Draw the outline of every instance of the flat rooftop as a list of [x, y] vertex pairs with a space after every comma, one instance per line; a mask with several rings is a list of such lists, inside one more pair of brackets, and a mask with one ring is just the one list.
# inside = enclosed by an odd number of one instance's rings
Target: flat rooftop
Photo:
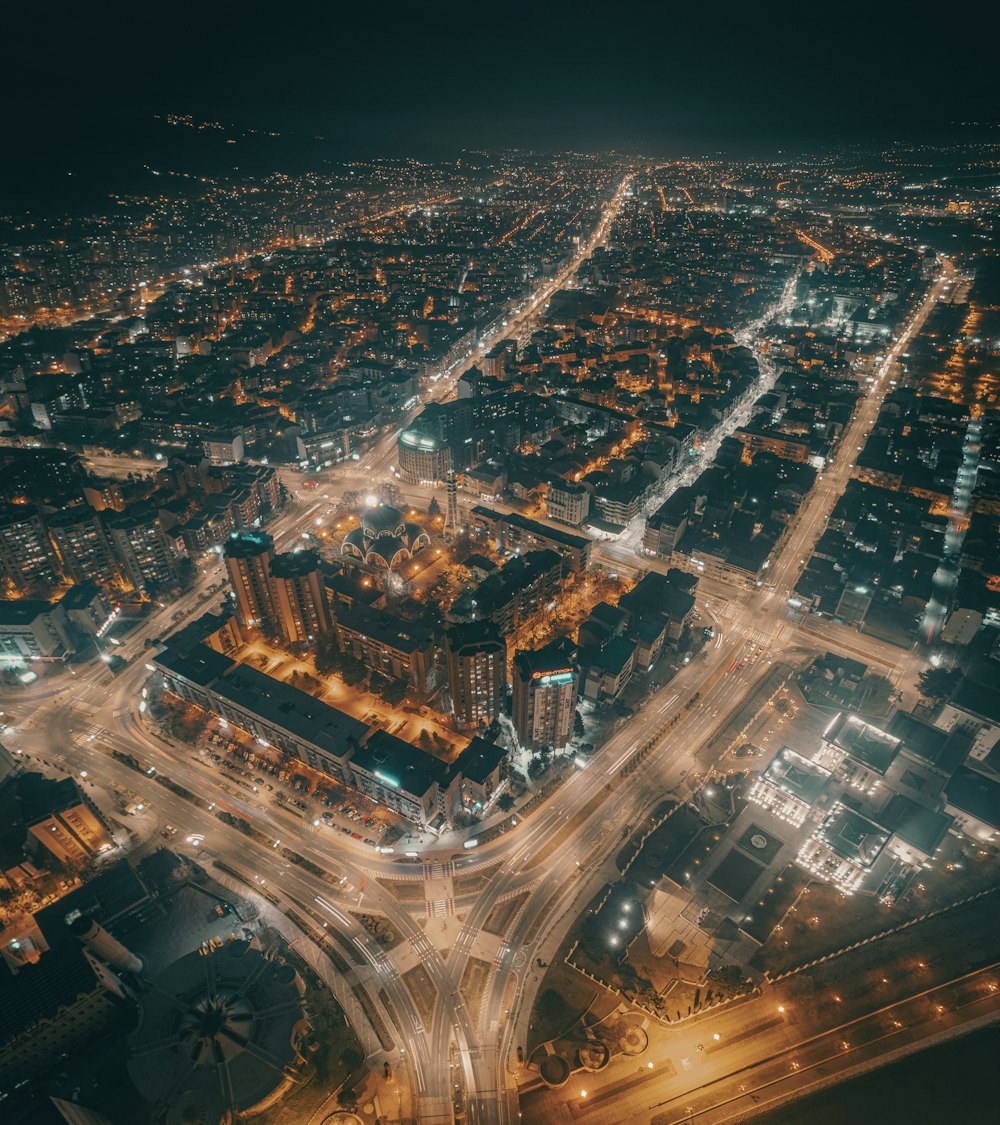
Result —
[[875, 772], [884, 775], [895, 759], [901, 744], [899, 739], [875, 727], [854, 715], [843, 715], [825, 735], [826, 739]]
[[448, 765], [425, 751], [383, 730], [378, 730], [352, 755], [351, 767], [358, 767], [377, 777], [385, 784], [421, 799], [435, 783], [444, 784], [448, 771]]
[[833, 851], [857, 865], [867, 868], [871, 867], [889, 841], [889, 835], [885, 828], [857, 812], [838, 802], [819, 827], [815, 835], [826, 842]]
[[214, 693], [266, 721], [303, 739], [336, 758], [344, 758], [352, 747], [360, 742], [369, 729], [368, 725], [298, 689], [245, 665], [240, 665], [213, 686]]
[[830, 771], [787, 747], [783, 747], [764, 771], [762, 776], [769, 784], [811, 806], [820, 797], [832, 775]]

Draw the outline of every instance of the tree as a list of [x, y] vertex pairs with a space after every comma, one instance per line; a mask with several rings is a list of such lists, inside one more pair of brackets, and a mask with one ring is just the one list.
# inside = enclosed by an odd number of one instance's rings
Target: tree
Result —
[[580, 711], [576, 710], [574, 714], [573, 734], [575, 738], [582, 738], [585, 732], [584, 723]]
[[508, 792], [503, 792], [497, 799], [496, 803], [499, 810], [506, 813], [511, 811], [515, 806], [515, 801], [512, 795]]
[[356, 686], [364, 682], [367, 673], [364, 664], [350, 653], [346, 652], [341, 655], [341, 665], [340, 674], [345, 684], [349, 686]]
[[337, 511], [340, 512], [341, 510], [352, 511], [360, 507], [363, 499], [362, 492], [355, 490], [348, 490], [343, 493], [340, 502], [337, 506]]
[[708, 972], [707, 979], [716, 990], [731, 994], [742, 990], [745, 986], [745, 976], [738, 966], [730, 964], [724, 964]]
[[357, 1069], [363, 1064], [365, 1056], [362, 1051], [354, 1047], [348, 1047], [343, 1050], [340, 1055], [340, 1062], [350, 1073]]
[[376, 490], [376, 494], [382, 503], [395, 507], [401, 506], [403, 498], [400, 488], [394, 483], [390, 481], [381, 483]]
[[389, 679], [380, 694], [383, 700], [391, 706], [396, 707], [401, 704], [407, 693], [407, 684], [401, 680], [395, 679]]
[[342, 655], [339, 651], [335, 636], [331, 633], [321, 635], [318, 641], [315, 657], [315, 665], [317, 672], [321, 675], [327, 675], [339, 672], [342, 666]]
[[436, 498], [432, 496], [428, 506], [427, 513], [430, 518], [433, 518], [441, 513], [441, 507]]
[[956, 669], [948, 669], [941, 667], [930, 667], [918, 675], [920, 693], [926, 698], [935, 702], [939, 702], [949, 698], [962, 678], [961, 672]]
[[338, 1093], [337, 1098], [338, 1103], [341, 1108], [350, 1111], [354, 1110], [357, 1106], [358, 1102], [358, 1094], [356, 1090], [350, 1087], [346, 1087]]
[[379, 672], [372, 672], [369, 681], [369, 690], [374, 694], [384, 697], [384, 692], [389, 684], [388, 678], [383, 674]]

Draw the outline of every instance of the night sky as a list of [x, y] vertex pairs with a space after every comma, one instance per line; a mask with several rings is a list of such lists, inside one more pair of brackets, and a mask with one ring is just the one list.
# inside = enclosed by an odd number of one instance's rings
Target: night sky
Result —
[[724, 151], [739, 155], [815, 148], [824, 144], [946, 136], [951, 121], [1000, 119], [990, 65], [993, 39], [968, 8], [937, 6], [925, 15], [918, 4], [690, 3], [631, 4], [350, 3], [242, 5], [182, 3], [19, 6], [5, 15], [5, 88], [15, 93], [16, 113], [7, 112], [5, 189], [19, 199], [36, 192], [58, 195], [71, 170], [79, 191], [149, 160], [184, 160], [183, 142], [149, 131], [153, 113], [178, 112], [286, 133], [280, 158], [288, 162], [292, 134], [305, 161], [316, 159], [305, 143], [320, 134], [332, 153], [442, 155], [466, 147], [613, 148], [667, 155]]

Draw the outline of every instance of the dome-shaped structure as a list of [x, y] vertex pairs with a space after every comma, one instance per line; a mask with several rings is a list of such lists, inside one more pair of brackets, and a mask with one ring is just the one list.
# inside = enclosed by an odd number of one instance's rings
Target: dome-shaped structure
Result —
[[266, 958], [255, 943], [235, 940], [208, 954], [196, 950], [171, 964], [141, 997], [141, 1021], [129, 1040], [130, 1051], [129, 1072], [136, 1087], [149, 1103], [163, 1112], [166, 1125], [215, 1125], [269, 1102], [291, 1083], [304, 1063], [302, 1048], [309, 1029], [303, 996], [304, 987], [293, 967]]
[[429, 544], [429, 535], [417, 524], [405, 521], [400, 510], [386, 504], [378, 504], [363, 515], [360, 526], [346, 535], [341, 548], [341, 554], [376, 569], [394, 570], [403, 565]]

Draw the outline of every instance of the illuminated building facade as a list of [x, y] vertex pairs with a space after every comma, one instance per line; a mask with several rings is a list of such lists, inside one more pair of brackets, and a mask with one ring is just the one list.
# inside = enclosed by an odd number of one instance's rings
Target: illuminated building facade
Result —
[[513, 721], [519, 743], [525, 750], [536, 752], [542, 748], [562, 749], [572, 738], [579, 687], [579, 679], [575, 664], [575, 650], [569, 641], [561, 639], [537, 651], [518, 651], [513, 660]]

